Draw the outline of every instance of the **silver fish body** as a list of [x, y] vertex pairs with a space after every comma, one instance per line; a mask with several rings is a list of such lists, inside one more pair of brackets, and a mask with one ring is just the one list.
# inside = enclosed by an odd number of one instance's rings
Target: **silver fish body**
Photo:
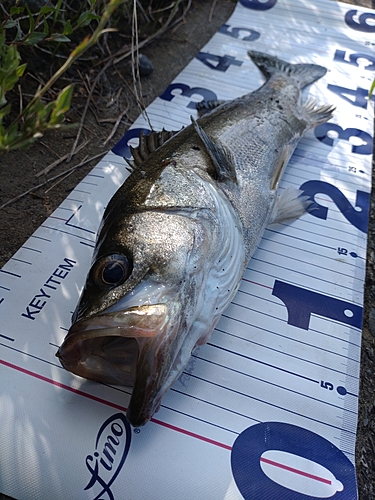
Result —
[[252, 59], [267, 77], [267, 81], [260, 89], [232, 101], [216, 106], [197, 121], [175, 134], [164, 132], [141, 137], [139, 147], [133, 151], [132, 173], [107, 206], [98, 235], [91, 268], [73, 318], [71, 327], [57, 354], [66, 369], [86, 378], [112, 384], [134, 386], [127, 414], [128, 419], [133, 426], [144, 425], [159, 408], [164, 395], [184, 369], [195, 346], [206, 343], [222, 313], [236, 293], [247, 262], [257, 247], [265, 228], [270, 222], [291, 219], [300, 216], [306, 208], [306, 202], [288, 190], [277, 202], [276, 192], [281, 175], [299, 139], [306, 130], [329, 119], [333, 110], [330, 106], [316, 107], [313, 103], [301, 104], [301, 89], [324, 75], [327, 70], [321, 66], [305, 64], [293, 65], [259, 52], [248, 52]]

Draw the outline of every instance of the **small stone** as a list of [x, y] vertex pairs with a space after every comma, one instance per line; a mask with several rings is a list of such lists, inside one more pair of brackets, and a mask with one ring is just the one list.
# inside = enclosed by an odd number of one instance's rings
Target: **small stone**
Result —
[[154, 70], [153, 64], [151, 62], [148, 57], [143, 54], [139, 54], [138, 62], [139, 68], [139, 72], [141, 76], [147, 76], [151, 74]]

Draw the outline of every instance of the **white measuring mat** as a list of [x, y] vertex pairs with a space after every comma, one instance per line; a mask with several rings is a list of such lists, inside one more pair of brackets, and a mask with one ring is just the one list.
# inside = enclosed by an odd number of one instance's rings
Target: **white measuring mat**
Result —
[[124, 417], [131, 389], [102, 385], [76, 377], [62, 368], [54, 354], [66, 335], [89, 266], [97, 229], [107, 202], [128, 175], [123, 155], [129, 156], [129, 144], [136, 144], [140, 129], [150, 130], [143, 116], [31, 237], [0, 272], [0, 491], [18, 499], [157, 500], [172, 499], [247, 500], [272, 499], [295, 500], [329, 498], [349, 500], [357, 499], [354, 461], [367, 222], [371, 179], [373, 104], [366, 98], [375, 70], [374, 51], [375, 11], [326, 0], [241, 0], [230, 19], [147, 111], [154, 129], [176, 130], [190, 122], [190, 115], [196, 115], [194, 103], [204, 99], [231, 99], [258, 88], [265, 80], [246, 54], [249, 49], [267, 52], [293, 63], [312, 62], [328, 67], [328, 74], [312, 86], [309, 92], [321, 104], [334, 104], [337, 108], [332, 120], [308, 133], [299, 143], [279, 187], [297, 186], [316, 201], [317, 210], [288, 225], [276, 225], [267, 230], [245, 273], [238, 294], [221, 319], [209, 342], [195, 351], [184, 373], [165, 397], [161, 409], [145, 427], [132, 430]]

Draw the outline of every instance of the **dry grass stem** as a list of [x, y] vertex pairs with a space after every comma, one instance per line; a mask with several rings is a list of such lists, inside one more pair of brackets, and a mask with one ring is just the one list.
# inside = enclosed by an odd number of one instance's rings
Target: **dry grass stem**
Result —
[[[61, 183], [62, 182], [66, 180], [73, 172], [74, 171], [70, 171], [64, 176], [58, 180], [51, 186], [45, 191], [44, 190], [44, 194], [46, 194], [51, 190]], [[84, 159], [84, 160], [87, 159], [87, 154]]]
[[88, 163], [100, 157], [104, 156], [107, 152], [102, 152], [82, 161], [78, 164], [55, 176], [33, 187], [19, 195], [7, 201], [7, 202], [0, 206], [0, 210], [29, 194], [36, 190], [57, 179], [67, 174]]
[[118, 102], [120, 95], [123, 89], [124, 88], [120, 87], [117, 92], [115, 96], [111, 98], [107, 104], [106, 103], [106, 108], [108, 108], [112, 106], [116, 103]]
[[[72, 169], [66, 172], [65, 171], [66, 175], [61, 178], [51, 186], [43, 193], [46, 194], [58, 185], [69, 177], [75, 170], [77, 168], [88, 162], [86, 161], [89, 155], [86, 155], [82, 161]], [[92, 158], [91, 157], [89, 161], [91, 161]]]
[[211, 23], [213, 15], [217, 2], [217, 0], [214, 0], [211, 7], [209, 15], [208, 22]]
[[23, 110], [23, 104], [22, 89], [21, 85], [18, 85], [19, 99], [19, 108], [21, 114]]
[[76, 137], [71, 150], [67, 158], [68, 163], [74, 154], [76, 148], [81, 135], [84, 123], [89, 106], [90, 101], [95, 88], [100, 78], [107, 68], [113, 63], [111, 59], [99, 72], [96, 77], [92, 84], [88, 95], [86, 101], [84, 109], [81, 118]]
[[132, 71], [133, 83], [134, 95], [138, 106], [142, 114], [148, 123], [151, 130], [153, 129], [152, 125], [147, 112], [142, 96], [142, 89], [139, 68], [139, 47], [138, 30], [137, 7], [137, 0], [133, 0], [132, 30], [132, 41], [131, 45], [132, 53]]
[[[67, 153], [67, 154], [59, 158], [49, 165], [40, 171], [34, 176], [37, 177], [37, 178], [49, 172], [58, 165], [62, 162], [67, 159], [70, 153]], [[80, 145], [75, 152], [76, 153], [77, 153], [83, 149], [89, 142], [89, 140], [87, 140], [87, 141]]]
[[112, 130], [105, 141], [103, 142], [103, 146], [105, 146], [112, 138], [116, 132], [118, 127], [121, 122], [122, 119], [126, 114], [128, 110], [128, 106], [117, 118]]

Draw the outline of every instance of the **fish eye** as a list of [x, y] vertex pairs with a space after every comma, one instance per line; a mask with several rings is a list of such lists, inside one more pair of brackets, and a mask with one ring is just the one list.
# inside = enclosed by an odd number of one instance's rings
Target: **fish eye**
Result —
[[95, 264], [92, 269], [92, 278], [97, 285], [102, 287], [105, 286], [113, 287], [122, 284], [129, 277], [131, 270], [131, 265], [128, 258], [122, 254], [114, 254], [100, 258]]

